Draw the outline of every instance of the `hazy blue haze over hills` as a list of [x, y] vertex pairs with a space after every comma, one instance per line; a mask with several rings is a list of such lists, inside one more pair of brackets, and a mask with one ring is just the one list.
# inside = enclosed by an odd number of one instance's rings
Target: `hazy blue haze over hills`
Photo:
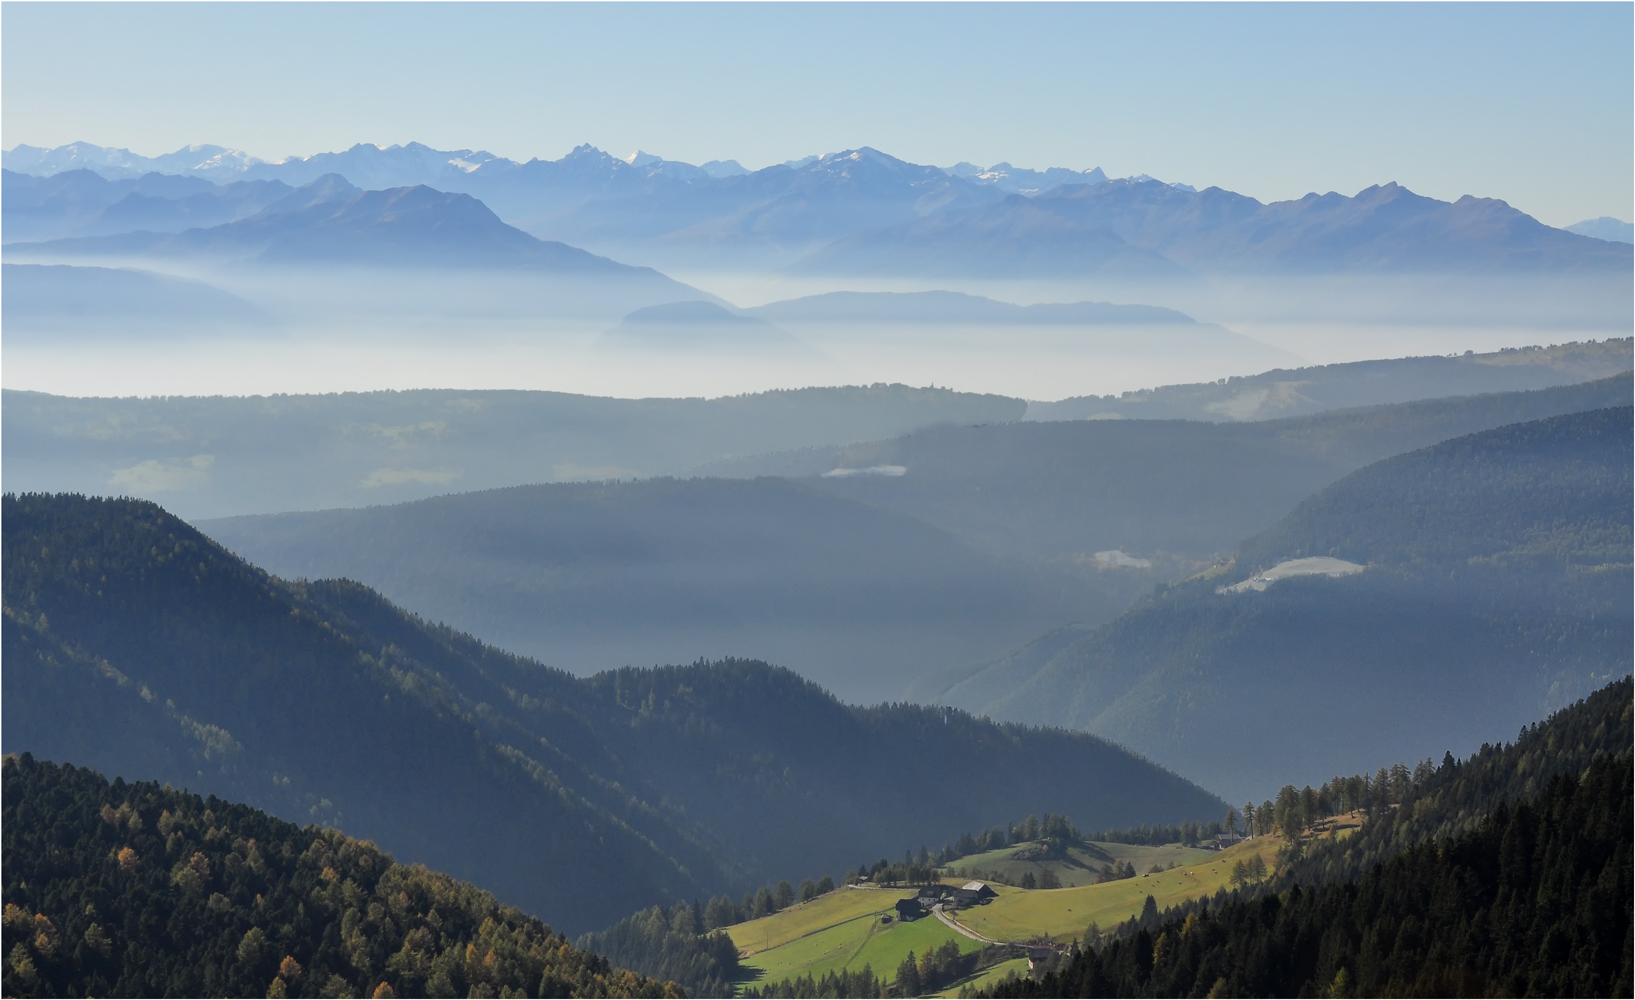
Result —
[[4, 748], [239, 799], [300, 822], [336, 823], [410, 861], [422, 861], [476, 882], [571, 932], [599, 927], [642, 906], [853, 868], [857, 861], [1036, 811], [1065, 810], [1081, 827], [1214, 818], [1225, 804], [1183, 780], [1090, 736], [1001, 726], [942, 709], [846, 706], [789, 672], [746, 660], [576, 678], [410, 617], [360, 585], [335, 581], [294, 586], [264, 575], [151, 504], [8, 494], [5, 505]]
[[604, 347], [653, 350], [694, 351], [705, 349], [730, 353], [739, 357], [764, 352], [797, 352], [809, 349], [796, 338], [766, 320], [705, 301], [689, 301], [645, 307], [626, 315], [616, 327], [603, 333], [597, 342]]
[[23, 491], [119, 492], [160, 499], [181, 516], [194, 518], [401, 502], [445, 493], [552, 481], [620, 479], [675, 474], [711, 461], [774, 451], [888, 437], [943, 423], [974, 424], [1020, 420], [1027, 404], [1007, 397], [893, 384], [768, 392], [713, 399], [621, 399], [548, 392], [435, 390], [252, 397], [77, 398], [8, 390], [0, 393], [7, 488]]
[[[847, 461], [838, 445], [882, 440], [942, 423], [977, 424], [1113, 414], [1221, 421], [1469, 391], [1542, 387], [1628, 369], [1628, 343], [1623, 342], [1457, 359], [1423, 359], [1293, 372], [1109, 398], [1085, 398], [1048, 404], [937, 389], [883, 386], [764, 393], [735, 398], [624, 400], [541, 392], [462, 392], [454, 390], [274, 397], [116, 399], [76, 398], [7, 390], [0, 394], [8, 486], [21, 490], [129, 493], [159, 499], [189, 518], [400, 502], [448, 492], [556, 481], [676, 475], [701, 467], [710, 474], [820, 476]], [[27, 266], [6, 264], [6, 322], [13, 338], [25, 330], [17, 311], [31, 300], [29, 286], [12, 283]], [[70, 278], [105, 275], [146, 283], [140, 274], [65, 268]], [[163, 315], [172, 323], [185, 311], [167, 294]], [[175, 287], [156, 277], [152, 290], [171, 292]], [[965, 460], [973, 476], [982, 468], [974, 455]], [[879, 461], [862, 464], [899, 464], [882, 450]], [[976, 300], [979, 310], [1012, 308]], [[1233, 546], [1243, 535], [1228, 535], [1219, 544]], [[1072, 434], [1112, 434], [1088, 427]]]
[[[1213, 783], [1234, 799], [1289, 781], [1316, 783], [1360, 760], [1466, 750], [1630, 672], [1631, 410], [1620, 406], [1502, 427], [1385, 460], [1355, 473], [1318, 494], [1244, 548], [1225, 573], [1190, 581], [1144, 600], [1112, 624], [1058, 631], [954, 685], [943, 699], [998, 717], [1089, 729]], [[1281, 560], [1315, 555], [1343, 558], [1368, 566], [1353, 577], [1284, 579], [1257, 593], [1218, 591]]]
[[263, 330], [272, 320], [264, 311], [236, 295], [204, 283], [132, 269], [0, 263], [4, 292], [0, 305], [8, 331], [13, 337], [30, 333], [105, 329], [116, 325], [128, 334], [167, 336], [186, 329], [202, 329], [214, 334]]
[[787, 666], [849, 701], [899, 699], [914, 676], [947, 664], [984, 661], [1068, 620], [1110, 620], [1152, 581], [1149, 573], [1102, 574], [1065, 564], [991, 555], [919, 520], [774, 479], [744, 481], [701, 479], [537, 486], [446, 496], [395, 506], [200, 521], [199, 528], [233, 551], [285, 578], [345, 577], [366, 583], [401, 605], [501, 646], [585, 674], [599, 669], [729, 655], [750, 656]]
[[1015, 325], [1030, 324], [1190, 324], [1196, 321], [1182, 312], [1159, 307], [1095, 302], [1019, 305], [968, 294], [945, 291], [920, 292], [832, 292], [771, 303], [742, 310], [747, 314], [778, 322], [888, 322]]
[[1631, 369], [1631, 340], [1610, 338], [1602, 343], [1574, 343], [1450, 357], [1429, 356], [1274, 370], [1254, 376], [1223, 379], [1213, 383], [1166, 386], [1116, 395], [1074, 397], [1052, 402], [1030, 402], [1026, 420], [1107, 419], [1197, 419], [1215, 421], [1256, 420], [1313, 413], [1332, 409], [1491, 392], [1528, 390], [1603, 378]]
[[[407, 607], [502, 645], [579, 671], [698, 655], [750, 654], [781, 662], [849, 698], [934, 697], [982, 661], [1060, 624], [1108, 622], [1154, 582], [1187, 576], [1276, 521], [1309, 494], [1371, 461], [1467, 431], [1532, 417], [1630, 401], [1628, 376], [1594, 384], [1245, 424], [1168, 421], [1090, 421], [933, 428], [875, 444], [792, 453], [806, 468], [780, 468], [774, 460], [738, 462], [740, 474], [803, 474], [796, 485], [775, 479], [658, 481], [525, 488], [448, 496], [404, 505], [201, 522], [214, 539], [283, 576], [357, 578]], [[1121, 566], [1117, 550], [1137, 561]]]
[[[1208, 423], [1178, 420], [1094, 420], [935, 428], [884, 441], [727, 461], [700, 468], [702, 474], [733, 476], [784, 475], [826, 492], [914, 515], [991, 550], [1045, 558], [1092, 559], [1094, 553], [1116, 549], [1158, 561], [1172, 577], [1184, 576], [1269, 526], [1312, 492], [1371, 462], [1465, 433], [1544, 416], [1630, 403], [1630, 378], [1627, 374], [1580, 385], [1404, 403], [1249, 423]], [[864, 469], [882, 466], [902, 466], [902, 476], [826, 476], [835, 469]]]

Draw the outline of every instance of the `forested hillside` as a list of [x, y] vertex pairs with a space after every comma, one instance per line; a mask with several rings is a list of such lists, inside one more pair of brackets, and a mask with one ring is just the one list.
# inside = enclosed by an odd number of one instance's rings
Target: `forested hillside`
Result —
[[615, 671], [582, 680], [407, 615], [364, 587], [347, 582], [285, 583], [241, 561], [151, 503], [69, 496], [7, 495], [4, 500], [4, 748], [242, 800], [280, 816], [332, 825], [482, 886], [574, 933], [601, 927], [639, 908], [852, 867], [908, 841], [936, 842], [950, 830], [982, 828], [1026, 812], [1063, 811], [1085, 828], [1214, 819], [1226, 805], [1196, 786], [1092, 736], [993, 724], [953, 710], [908, 705], [851, 708], [789, 671], [746, 660]]
[[1557, 776], [1583, 774], [1598, 757], [1626, 754], [1635, 741], [1635, 683], [1625, 677], [1523, 729], [1514, 742], [1486, 744], [1463, 761], [1446, 754], [1440, 767], [1409, 784], [1400, 808], [1373, 814], [1355, 835], [1343, 839], [1310, 841], [1282, 874], [1283, 885], [1338, 882], [1359, 877], [1375, 865], [1415, 845], [1464, 836], [1479, 827], [1500, 805], [1534, 801]]
[[676, 997], [680, 988], [611, 967], [605, 959], [575, 948], [548, 926], [469, 884], [416, 865], [401, 865], [373, 844], [318, 826], [297, 827], [254, 809], [145, 782], [108, 781], [90, 770], [36, 760], [26, 754], [4, 760], [4, 992], [6, 996], [407, 997], [411, 996]]
[[[1093, 562], [1094, 553], [1117, 549], [1152, 561], [1170, 580], [1191, 574], [1190, 566], [1233, 552], [1244, 539], [1269, 527], [1309, 495], [1364, 465], [1457, 436], [1518, 422], [1593, 409], [1631, 405], [1631, 382], [1628, 374], [1577, 385], [1342, 410], [1311, 416], [1235, 424], [1169, 420], [1085, 420], [928, 429], [890, 440], [838, 448], [823, 448], [719, 463], [697, 470], [715, 476], [789, 476], [836, 495], [911, 514], [987, 548], [1045, 558], [1075, 558]], [[838, 469], [860, 469], [901, 466], [902, 475], [824, 475]]]
[[[1630, 672], [1631, 410], [1620, 407], [1499, 428], [1387, 460], [1343, 479], [1250, 543], [1231, 566], [1155, 594], [1108, 626], [1065, 629], [1025, 648], [948, 690], [947, 702], [998, 717], [1083, 728], [1116, 739], [1238, 798], [1290, 780], [1317, 783], [1363, 759], [1429, 756], [1466, 750]], [[1281, 580], [1261, 592], [1220, 592], [1282, 560], [1309, 555], [1342, 556], [1368, 568], [1339, 580], [1318, 576]]]
[[1242, 577], [1289, 559], [1316, 555], [1413, 568], [1546, 564], [1542, 569], [1570, 566], [1586, 572], [1600, 565], [1627, 563], [1631, 546], [1630, 407], [1604, 409], [1513, 425], [1449, 441], [1364, 468], [1302, 502], [1287, 517], [1242, 546], [1232, 577]]
[[1477, 829], [1454, 839], [1414, 846], [1352, 882], [1299, 887], [1194, 912], [1079, 954], [1060, 974], [998, 986], [992, 995], [1022, 997], [1142, 996], [1627, 996], [1635, 986], [1629, 945], [1632, 923], [1631, 881], [1635, 772], [1627, 750], [1621, 756], [1598, 756], [1583, 775], [1559, 775], [1532, 802], [1501, 804]]

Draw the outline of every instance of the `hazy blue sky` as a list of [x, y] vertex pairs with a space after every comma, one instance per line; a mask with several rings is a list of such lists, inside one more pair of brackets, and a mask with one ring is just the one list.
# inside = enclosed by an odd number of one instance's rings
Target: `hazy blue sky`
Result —
[[79, 139], [154, 154], [195, 142], [221, 143], [269, 158], [343, 148], [359, 141], [481, 148], [513, 158], [557, 157], [583, 141], [622, 155], [638, 147], [678, 160], [736, 158], [749, 167], [866, 144], [916, 162], [1089, 167], [1229, 188], [1267, 200], [1396, 180], [1433, 197], [1497, 196], [1558, 226], [1605, 214], [1631, 219], [1635, 167], [1631, 4], [1098, 5], [274, 4], [68, 4], [6, 2], [3, 7], [3, 144], [55, 145]]

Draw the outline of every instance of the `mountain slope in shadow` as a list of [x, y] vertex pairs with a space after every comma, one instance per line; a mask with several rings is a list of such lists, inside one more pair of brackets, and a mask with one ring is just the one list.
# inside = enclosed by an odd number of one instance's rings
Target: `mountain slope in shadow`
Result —
[[[1279, 523], [1244, 544], [1232, 564], [1153, 595], [1110, 624], [1054, 633], [952, 686], [943, 701], [1002, 718], [1086, 729], [1127, 743], [1157, 760], [1202, 775], [1236, 799], [1291, 780], [1317, 782], [1354, 760], [1430, 756], [1446, 749], [1469, 750], [1492, 732], [1519, 725], [1631, 671], [1631, 409], [1619, 406], [1501, 427], [1384, 460], [1349, 475], [1302, 503]], [[1305, 576], [1266, 572], [1280, 566], [1298, 574], [1296, 559], [1317, 571]]]

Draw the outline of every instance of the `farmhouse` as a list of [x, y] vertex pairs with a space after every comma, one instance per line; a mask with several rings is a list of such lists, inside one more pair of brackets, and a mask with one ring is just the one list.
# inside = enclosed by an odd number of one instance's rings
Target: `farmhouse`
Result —
[[1215, 835], [1210, 846], [1214, 850], [1220, 850], [1237, 844], [1247, 839], [1240, 835], [1233, 833], [1222, 833]]
[[997, 893], [986, 883], [979, 881], [971, 881], [960, 887], [953, 890], [952, 895], [956, 903], [961, 907], [967, 907], [986, 902], [996, 897]]
[[896, 901], [895, 907], [898, 919], [904, 921], [912, 921], [923, 915], [925, 911], [918, 897], [910, 897]]

